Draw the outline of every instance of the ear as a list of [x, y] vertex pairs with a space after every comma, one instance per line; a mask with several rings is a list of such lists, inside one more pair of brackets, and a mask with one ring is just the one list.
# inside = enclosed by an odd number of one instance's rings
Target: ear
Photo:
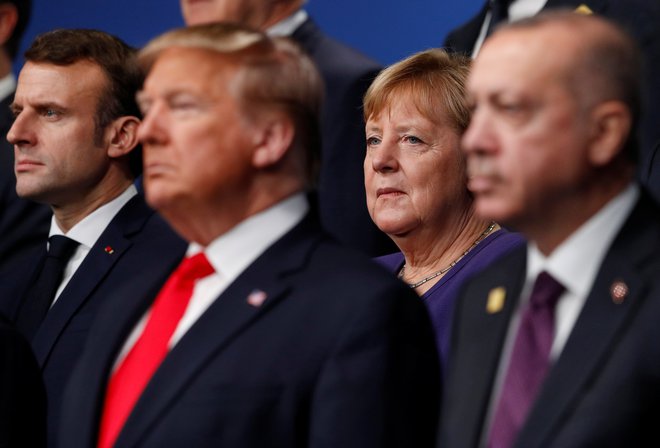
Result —
[[116, 158], [126, 155], [136, 147], [138, 142], [137, 136], [137, 132], [140, 122], [138, 118], [133, 116], [122, 116], [111, 123], [106, 130], [108, 141], [107, 149], [109, 157]]
[[597, 105], [591, 112], [592, 133], [589, 154], [589, 159], [594, 166], [604, 166], [608, 164], [621, 153], [623, 147], [631, 131], [632, 125], [632, 116], [627, 106], [623, 103], [619, 101], [608, 101]]
[[4, 45], [13, 33], [15, 27], [18, 20], [18, 13], [16, 8], [13, 4], [9, 3], [2, 3], [0, 6], [0, 45]]
[[274, 114], [260, 124], [261, 128], [260, 131], [254, 134], [255, 149], [252, 156], [252, 163], [254, 167], [260, 169], [267, 168], [276, 164], [283, 159], [292, 146], [295, 134], [294, 126], [290, 118], [281, 113], [279, 114]]

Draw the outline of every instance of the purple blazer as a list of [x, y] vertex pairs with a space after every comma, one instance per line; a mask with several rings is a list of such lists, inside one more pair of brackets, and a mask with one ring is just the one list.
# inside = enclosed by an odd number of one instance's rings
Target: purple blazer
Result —
[[[449, 337], [451, 333], [451, 322], [455, 303], [461, 288], [465, 281], [485, 268], [512, 249], [524, 244], [524, 239], [519, 234], [500, 229], [487, 237], [469, 252], [452, 268], [429, 290], [421, 297], [430, 314], [436, 336], [436, 342], [440, 357], [441, 365], [444, 373], [448, 356], [449, 346]], [[400, 252], [374, 258], [377, 262], [396, 275], [404, 265], [404, 255]]]

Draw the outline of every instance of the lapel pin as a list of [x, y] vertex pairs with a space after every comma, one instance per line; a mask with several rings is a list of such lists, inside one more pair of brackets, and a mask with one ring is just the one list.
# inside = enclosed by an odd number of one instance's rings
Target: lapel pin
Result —
[[112, 254], [114, 253], [114, 249], [110, 246], [106, 246], [104, 249], [104, 251], [108, 254]]
[[625, 282], [619, 280], [615, 280], [612, 284], [610, 288], [610, 293], [612, 300], [615, 304], [620, 304], [624, 301], [628, 294], [629, 289]]
[[267, 298], [267, 295], [264, 291], [260, 290], [254, 290], [248, 295], [247, 299], [247, 303], [252, 306], [255, 307], [260, 307]]
[[496, 287], [491, 290], [488, 295], [487, 303], [486, 307], [486, 311], [490, 314], [498, 313], [502, 310], [505, 300], [506, 295], [506, 291], [504, 287]]
[[592, 15], [593, 13], [593, 11], [585, 4], [581, 4], [573, 11], [576, 13], [586, 15]]

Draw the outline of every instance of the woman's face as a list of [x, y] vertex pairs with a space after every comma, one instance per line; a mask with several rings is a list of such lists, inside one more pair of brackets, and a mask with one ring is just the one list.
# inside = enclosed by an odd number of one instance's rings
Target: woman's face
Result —
[[388, 106], [377, 116], [370, 116], [366, 124], [366, 152], [364, 167], [367, 206], [372, 219], [380, 230], [391, 236], [405, 236], [425, 228], [440, 228], [450, 213], [461, 213], [469, 200], [466, 184], [465, 160], [459, 145], [461, 135], [449, 124], [444, 112], [439, 110], [437, 120], [431, 121], [421, 114], [412, 102], [395, 96]]

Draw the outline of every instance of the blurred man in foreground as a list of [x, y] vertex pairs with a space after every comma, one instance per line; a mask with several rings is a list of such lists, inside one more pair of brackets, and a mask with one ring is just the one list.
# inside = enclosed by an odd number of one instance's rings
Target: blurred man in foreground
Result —
[[113, 322], [99, 322], [68, 390], [60, 442], [68, 447], [109, 446], [280, 447], [433, 447], [437, 414], [439, 372], [431, 325], [422, 303], [404, 286], [364, 257], [341, 247], [323, 233], [304, 195], [317, 146], [321, 81], [311, 61], [292, 42], [237, 25], [217, 24], [174, 30], [155, 39], [142, 50], [139, 58], [149, 73], [137, 99], [145, 116], [139, 134], [144, 150], [146, 198], [190, 244], [187, 256], [161, 289], [159, 283], [145, 281], [140, 288], [151, 293], [149, 300], [136, 300], [132, 294], [116, 291], [123, 317]]
[[660, 414], [660, 251], [660, 208], [633, 179], [637, 147], [636, 130], [640, 116], [640, 56], [631, 38], [603, 19], [569, 13], [545, 14], [501, 28], [483, 46], [467, 83], [474, 116], [462, 141], [468, 156], [469, 187], [475, 195], [477, 213], [522, 232], [530, 240], [527, 248], [519, 249], [476, 277], [464, 290], [455, 315], [447, 393], [443, 406], [440, 444], [444, 447], [586, 447], [657, 446], [660, 442], [656, 422]]

